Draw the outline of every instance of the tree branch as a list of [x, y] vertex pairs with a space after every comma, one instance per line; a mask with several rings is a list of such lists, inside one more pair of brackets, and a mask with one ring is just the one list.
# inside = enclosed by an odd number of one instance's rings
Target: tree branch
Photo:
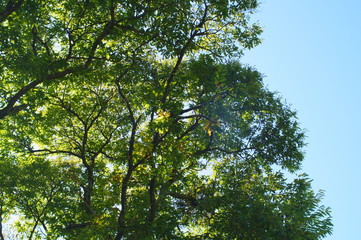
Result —
[[72, 224], [68, 225], [65, 229], [66, 230], [72, 230], [86, 227], [94, 224], [90, 222], [85, 222], [87, 223]]
[[177, 199], [183, 200], [189, 202], [192, 207], [194, 207], [198, 205], [197, 198], [193, 197], [193, 196], [180, 193], [176, 192], [168, 192], [167, 194]]
[[211, 122], [215, 124], [219, 123], [215, 120], [211, 119], [211, 118], [201, 114], [192, 114], [194, 115], [180, 116], [179, 115], [178, 120], [182, 119], [195, 118], [202, 118], [206, 119]]
[[199, 29], [200, 28], [204, 25], [206, 21], [206, 17], [208, 13], [208, 6], [206, 5], [204, 14], [202, 19], [200, 23], [196, 26], [194, 31], [192, 32], [190, 37], [186, 43], [180, 51], [179, 55], [178, 56], [177, 61], [171, 73], [166, 82], [166, 85], [161, 102], [165, 102], [170, 92], [170, 90], [171, 84], [179, 68], [188, 49], [193, 42], [194, 38], [198, 35]]
[[31, 82], [22, 88], [14, 95], [9, 99], [8, 104], [4, 108], [0, 110], [0, 119], [2, 119], [10, 114], [16, 103], [19, 100], [28, 92], [36, 87], [40, 84], [46, 81], [54, 80], [55, 79], [62, 78], [72, 73], [87, 69], [90, 65], [94, 58], [95, 53], [99, 45], [106, 36], [110, 34], [111, 30], [115, 27], [115, 23], [111, 21], [104, 26], [103, 30], [100, 34], [95, 40], [90, 50], [90, 52], [84, 65], [79, 65], [81, 66], [66, 69], [62, 71], [57, 72], [50, 74], [45, 77], [43, 77]]
[[19, 9], [22, 4], [23, 4], [24, 0], [20, 0], [14, 4], [12, 0], [9, 0], [9, 1], [5, 9], [1, 14], [0, 12], [0, 23], [1, 23], [6, 20], [8, 16], [9, 16], [14, 12]]
[[42, 153], [42, 152], [46, 154], [65, 154], [77, 157], [77, 158], [81, 159], [81, 155], [78, 154], [71, 151], [61, 150], [57, 150], [41, 149], [28, 149], [28, 152], [31, 153]]

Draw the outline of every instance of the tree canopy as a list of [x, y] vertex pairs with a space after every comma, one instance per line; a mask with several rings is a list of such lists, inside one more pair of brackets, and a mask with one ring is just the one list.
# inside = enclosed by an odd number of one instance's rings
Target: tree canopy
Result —
[[[304, 131], [300, 128], [295, 112], [276, 94], [265, 87], [262, 81], [263, 76], [255, 69], [239, 62], [242, 52], [259, 44], [261, 29], [250, 17], [258, 7], [257, 0], [122, 0], [20, 0], [0, 2], [0, 138], [0, 239], [260, 239], [321, 239], [332, 232], [330, 209], [321, 204], [323, 192], [315, 193], [311, 187], [311, 181], [306, 174], [295, 175], [293, 180], [286, 180], [285, 172], [295, 173], [300, 170], [305, 142]], [[11, 222], [15, 222], [13, 235], [2, 229]]]

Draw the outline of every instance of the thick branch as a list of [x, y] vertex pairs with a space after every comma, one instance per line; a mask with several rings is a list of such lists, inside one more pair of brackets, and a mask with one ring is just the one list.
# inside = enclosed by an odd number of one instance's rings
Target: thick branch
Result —
[[207, 5], [202, 19], [200, 23], [196, 26], [194, 31], [192, 32], [190, 37], [183, 47], [180, 51], [178, 56], [177, 61], [171, 73], [166, 82], [166, 85], [162, 100], [163, 104], [165, 102], [170, 92], [170, 87], [175, 75], [178, 71], [181, 64], [186, 53], [188, 49], [191, 45], [196, 36], [198, 36], [199, 30], [205, 23], [206, 21], [206, 17], [208, 13], [208, 12]]
[[25, 94], [36, 87], [40, 84], [44, 82], [44, 81], [51, 80], [64, 77], [69, 74], [75, 72], [75, 68], [70, 68], [65, 70], [48, 75], [46, 78], [40, 78], [36, 80], [31, 82], [22, 88], [8, 100], [8, 104], [2, 109], [0, 111], [0, 119], [2, 119], [7, 116], [15, 112], [19, 112], [14, 110], [16, 107], [15, 105], [17, 101], [21, 99]]
[[156, 192], [156, 178], [154, 177], [151, 178], [149, 185], [149, 198], [150, 202], [149, 215], [149, 223], [153, 223], [156, 217], [157, 209]]
[[134, 168], [130, 168], [128, 165], [128, 170], [126, 176], [123, 178], [121, 192], [121, 204], [122, 208], [119, 214], [118, 219], [118, 225], [117, 234], [114, 239], [115, 240], [121, 240], [125, 232], [126, 225], [125, 218], [128, 207], [127, 205], [128, 201], [127, 196], [128, 184], [131, 178]]
[[5, 9], [1, 14], [0, 12], [0, 23], [1, 23], [6, 20], [8, 16], [9, 16], [18, 9], [19, 9], [22, 4], [23, 4], [24, 0], [20, 0], [14, 4], [12, 0], [9, 0], [9, 1]]
[[181, 140], [182, 139], [186, 136], [188, 136], [189, 133], [196, 129], [199, 124], [199, 120], [201, 119], [197, 118], [195, 122], [195, 123], [190, 126], [178, 137], [177, 136], [177, 141]]
[[39, 85], [44, 82], [56, 79], [62, 78], [72, 73], [75, 73], [79, 71], [87, 69], [90, 65], [94, 58], [95, 53], [98, 47], [104, 38], [109, 35], [111, 31], [115, 26], [114, 22], [109, 22], [104, 26], [103, 30], [93, 43], [86, 61], [85, 64], [79, 66], [75, 68], [69, 68], [62, 71], [57, 72], [31, 82], [25, 86], [9, 99], [8, 104], [4, 108], [0, 110], [0, 120], [12, 113], [15, 105], [17, 101], [21, 99], [25, 94]]
[[128, 111], [129, 112], [129, 116], [134, 127], [135, 122], [136, 122], [132, 108], [129, 101], [123, 91], [118, 81], [117, 80], [116, 84], [118, 91], [118, 92], [122, 99], [125, 103]]
[[74, 156], [81, 159], [81, 155], [78, 154], [70, 151], [62, 150], [57, 150], [41, 149], [29, 149], [27, 150], [31, 153], [37, 153], [54, 154], [64, 154]]
[[189, 204], [193, 207], [197, 206], [198, 202], [197, 203], [197, 198], [196, 198], [192, 196], [176, 192], [168, 192], [168, 196], [169, 195], [177, 199], [178, 199], [191, 203]]
[[71, 224], [69, 225], [64, 229], [68, 230], [72, 230], [86, 227], [92, 225], [92, 223], [90, 222], [86, 222], [88, 223]]
[[0, 110], [0, 119], [2, 119], [13, 112], [14, 112], [14, 106], [17, 101], [24, 95], [29, 91], [34, 88], [38, 85], [44, 81], [42, 80], [37, 80], [30, 83], [21, 89], [13, 96], [12, 96], [8, 102], [8, 104], [4, 108]]
[[92, 61], [96, 51], [98, 47], [104, 38], [108, 35], [109, 35], [113, 28], [114, 28], [115, 24], [112, 20], [105, 25], [103, 30], [99, 36], [98, 36], [94, 42], [90, 51], [90, 53], [86, 62], [84, 66], [86, 68], [88, 68], [90, 65]]
[[219, 123], [215, 120], [211, 119], [211, 118], [201, 114], [195, 114], [193, 115], [181, 116], [177, 119], [181, 120], [179, 119], [197, 118], [198, 119], [202, 118], [206, 119], [211, 122], [215, 124]]

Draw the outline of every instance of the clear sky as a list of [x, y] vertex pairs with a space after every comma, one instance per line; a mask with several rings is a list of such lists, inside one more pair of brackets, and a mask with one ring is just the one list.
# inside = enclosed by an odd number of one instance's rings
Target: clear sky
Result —
[[303, 166], [303, 171], [309, 174], [310, 178], [314, 179], [313, 184], [314, 189], [324, 189], [326, 193], [323, 203], [332, 208], [334, 231], [333, 235], [324, 239], [329, 240], [356, 240], [361, 239], [361, 75], [361, 0], [264, 0], [258, 12], [253, 18], [258, 20], [264, 28], [263, 43], [254, 49], [246, 53], [242, 61], [256, 67], [261, 72], [266, 75], [265, 82], [269, 89], [279, 92], [297, 112], [301, 126], [307, 130], [307, 139], [306, 156]]

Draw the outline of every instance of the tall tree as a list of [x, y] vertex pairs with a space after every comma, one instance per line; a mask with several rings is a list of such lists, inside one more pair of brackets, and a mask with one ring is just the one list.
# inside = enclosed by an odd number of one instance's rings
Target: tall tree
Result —
[[[299, 126], [294, 112], [276, 95], [263, 86], [262, 75], [252, 68], [243, 65], [232, 59], [241, 55], [243, 49], [252, 47], [259, 43], [260, 28], [249, 20], [249, 16], [257, 7], [257, 1], [248, 0], [238, 1], [132, 1], [100, 1], [90, 0], [36, 1], [27, 0], [0, 5], [2, 25], [0, 34], [1, 98], [1, 161], [5, 167], [0, 169], [2, 195], [0, 224], [13, 211], [19, 218], [18, 225], [24, 239], [300, 239], [319, 239], [331, 233], [330, 211], [319, 203], [323, 194], [314, 194], [306, 174], [288, 182], [283, 175], [284, 171], [297, 172], [303, 157], [304, 134]], [[282, 170], [275, 170], [278, 165]]]

